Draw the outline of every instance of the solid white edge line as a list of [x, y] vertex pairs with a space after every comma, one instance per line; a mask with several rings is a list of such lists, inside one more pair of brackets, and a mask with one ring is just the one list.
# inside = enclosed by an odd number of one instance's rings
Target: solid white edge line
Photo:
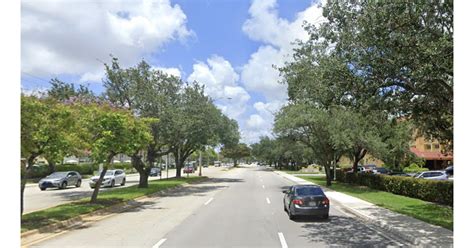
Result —
[[279, 232], [278, 233], [278, 234], [281, 245], [282, 248], [288, 248], [288, 246], [284, 237], [283, 233]]
[[164, 238], [162, 239], [151, 248], [158, 248], [168, 239]]
[[266, 200], [269, 205], [271, 203], [269, 198], [267, 196]]
[[214, 198], [210, 198], [204, 205], [208, 205], [213, 199]]

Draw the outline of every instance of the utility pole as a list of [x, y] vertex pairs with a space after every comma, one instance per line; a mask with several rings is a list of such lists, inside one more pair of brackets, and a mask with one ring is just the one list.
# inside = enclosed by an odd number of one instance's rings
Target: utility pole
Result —
[[166, 159], [166, 178], [168, 178], [168, 170], [169, 158], [169, 154], [165, 155], [167, 156]]
[[199, 151], [199, 176], [202, 176], [202, 153], [203, 152]]

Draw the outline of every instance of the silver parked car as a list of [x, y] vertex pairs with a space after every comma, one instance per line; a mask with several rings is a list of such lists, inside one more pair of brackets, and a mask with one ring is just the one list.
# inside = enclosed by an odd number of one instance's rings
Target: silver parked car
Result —
[[68, 186], [74, 185], [75, 187], [79, 187], [81, 186], [82, 178], [80, 174], [78, 172], [74, 171], [67, 171], [63, 172], [55, 172], [40, 180], [38, 184], [39, 188], [43, 191], [47, 189], [48, 188], [56, 188], [63, 189], [67, 187]]
[[[121, 186], [125, 185], [126, 181], [126, 175], [124, 171], [120, 169], [116, 169], [114, 170], [107, 170], [105, 175], [101, 184], [101, 186], [106, 186], [113, 187], [117, 184], [120, 184]], [[93, 188], [95, 187], [98, 180], [100, 176], [96, 176], [92, 177], [89, 183], [90, 187]]]
[[424, 171], [426, 172], [421, 172], [416, 174], [414, 177], [417, 178], [427, 179], [434, 180], [448, 180], [448, 174], [444, 171]]

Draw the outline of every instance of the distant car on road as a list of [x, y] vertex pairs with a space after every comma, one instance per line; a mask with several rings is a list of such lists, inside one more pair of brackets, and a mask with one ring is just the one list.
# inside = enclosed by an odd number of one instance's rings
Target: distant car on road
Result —
[[[126, 175], [124, 171], [120, 169], [116, 169], [114, 170], [107, 170], [102, 182], [101, 187], [105, 186], [114, 187], [118, 182], [121, 186], [125, 185], [126, 181]], [[95, 188], [97, 182], [99, 178], [99, 176], [95, 176], [90, 179], [90, 180], [89, 184], [91, 188]]]
[[194, 173], [194, 168], [191, 164], [190, 166], [185, 166], [183, 170], [183, 173]]
[[283, 198], [284, 210], [289, 214], [289, 218], [293, 220], [297, 216], [318, 216], [328, 220], [329, 214], [330, 202], [320, 187], [315, 185], [295, 185], [291, 186], [289, 190], [284, 190], [283, 193], [285, 194]]
[[420, 172], [415, 175], [414, 177], [417, 178], [427, 179], [434, 180], [448, 180], [448, 176], [446, 172], [444, 171], [423, 171], [425, 172]]
[[43, 191], [47, 189], [48, 188], [56, 188], [63, 189], [67, 187], [73, 185], [77, 187], [81, 186], [82, 177], [81, 176], [78, 172], [74, 171], [67, 171], [63, 172], [55, 172], [40, 180], [38, 184], [39, 188]]
[[161, 169], [159, 168], [154, 167], [152, 168], [151, 168], [150, 172], [150, 176], [161, 176]]

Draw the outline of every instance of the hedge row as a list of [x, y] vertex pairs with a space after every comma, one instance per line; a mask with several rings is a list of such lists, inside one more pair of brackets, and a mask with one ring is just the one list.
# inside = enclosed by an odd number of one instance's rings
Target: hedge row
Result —
[[337, 171], [337, 181], [353, 184], [367, 186], [367, 187], [409, 197], [437, 203], [453, 206], [453, 182], [446, 180], [436, 180], [416, 179], [411, 177], [393, 176], [376, 174], [352, 173]]
[[[70, 164], [56, 165], [56, 171], [76, 171], [83, 175], [92, 175], [99, 170], [99, 165], [91, 163], [89, 164]], [[44, 165], [40, 166], [34, 166], [31, 171], [29, 178], [41, 178], [49, 175], [49, 170], [48, 165]], [[131, 171], [133, 167], [130, 163], [115, 163], [110, 166], [110, 169], [122, 169], [127, 171]]]

